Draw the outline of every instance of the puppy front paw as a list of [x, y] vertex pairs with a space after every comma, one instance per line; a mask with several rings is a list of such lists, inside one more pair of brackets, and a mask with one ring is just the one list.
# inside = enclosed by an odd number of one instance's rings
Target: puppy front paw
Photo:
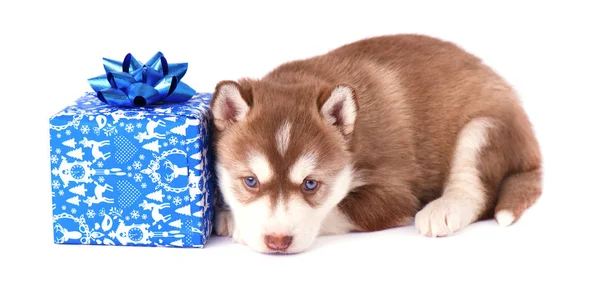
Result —
[[216, 212], [215, 221], [215, 231], [217, 235], [225, 237], [231, 237], [234, 243], [240, 243], [244, 244], [241, 238], [239, 231], [236, 227], [233, 215], [232, 215], [231, 211], [225, 210], [220, 210]]
[[431, 202], [415, 215], [415, 225], [418, 232], [423, 235], [431, 237], [442, 237], [450, 235], [467, 226], [472, 222], [473, 215], [473, 209], [466, 203], [460, 200], [451, 198], [444, 198], [442, 197]]
[[215, 218], [215, 231], [217, 235], [227, 237], [232, 237], [235, 228], [235, 224], [232, 215], [230, 211], [220, 210], [222, 211], [217, 211]]

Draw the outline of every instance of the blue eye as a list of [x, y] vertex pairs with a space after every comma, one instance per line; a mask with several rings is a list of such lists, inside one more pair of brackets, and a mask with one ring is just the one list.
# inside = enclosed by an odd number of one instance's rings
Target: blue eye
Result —
[[257, 186], [258, 182], [256, 178], [252, 177], [246, 177], [245, 179], [244, 177], [244, 182], [247, 186], [251, 188], [255, 188]]
[[314, 180], [305, 180], [303, 184], [303, 189], [306, 191], [311, 192], [316, 190], [318, 186], [318, 182]]

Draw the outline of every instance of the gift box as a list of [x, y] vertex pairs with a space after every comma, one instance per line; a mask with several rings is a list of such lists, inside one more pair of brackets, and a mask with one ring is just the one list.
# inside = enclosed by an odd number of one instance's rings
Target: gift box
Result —
[[[124, 72], [134, 77], [139, 71], [143, 72], [127, 85], [109, 80], [108, 85], [94, 86], [100, 78], [89, 79], [94, 91], [86, 93], [50, 118], [50, 154], [54, 242], [58, 244], [183, 247], [203, 248], [210, 236], [213, 224], [213, 206], [216, 192], [211, 144], [211, 134], [209, 105], [212, 94], [191, 92], [184, 86], [188, 96], [180, 93], [168, 102], [169, 95], [160, 94], [160, 83], [169, 78], [179, 84], [171, 84], [165, 93], [177, 93], [177, 86], [181, 85], [181, 76], [173, 79], [163, 55], [148, 66], [139, 64], [129, 56], [121, 63], [105, 59], [106, 78], [110, 80], [113, 72]], [[155, 73], [156, 62], [160, 63], [160, 77], [149, 83], [148, 77]], [[154, 91], [139, 92], [140, 84], [149, 85]], [[120, 64], [112, 71], [106, 64]], [[123, 97], [131, 97], [129, 105]]]

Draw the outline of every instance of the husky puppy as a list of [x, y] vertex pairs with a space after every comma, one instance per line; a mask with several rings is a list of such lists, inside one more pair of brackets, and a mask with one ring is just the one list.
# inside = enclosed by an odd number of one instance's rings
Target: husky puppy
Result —
[[229, 208], [217, 211], [215, 227], [217, 234], [230, 237], [260, 253], [296, 253], [306, 251], [319, 235], [375, 231], [414, 224], [418, 232], [429, 237], [448, 236], [477, 221], [494, 218], [502, 226], [512, 225], [538, 199], [542, 191], [542, 157], [533, 129], [517, 95], [510, 85], [479, 59], [452, 43], [431, 37], [418, 35], [388, 35], [359, 40], [312, 58], [284, 63], [259, 79], [247, 78], [220, 81], [216, 86], [211, 106], [215, 130], [216, 168], [220, 193]]

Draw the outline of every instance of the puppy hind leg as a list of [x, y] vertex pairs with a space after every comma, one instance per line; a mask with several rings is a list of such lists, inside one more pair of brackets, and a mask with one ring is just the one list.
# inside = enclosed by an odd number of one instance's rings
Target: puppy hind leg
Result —
[[463, 127], [458, 136], [448, 178], [441, 197], [430, 202], [416, 214], [415, 221], [416, 228], [420, 234], [433, 237], [441, 237], [453, 234], [479, 219], [493, 202], [494, 187], [482, 180], [482, 172], [480, 162], [481, 156], [489, 150], [485, 147], [492, 143], [495, 124], [494, 119], [482, 117], [473, 119]]

